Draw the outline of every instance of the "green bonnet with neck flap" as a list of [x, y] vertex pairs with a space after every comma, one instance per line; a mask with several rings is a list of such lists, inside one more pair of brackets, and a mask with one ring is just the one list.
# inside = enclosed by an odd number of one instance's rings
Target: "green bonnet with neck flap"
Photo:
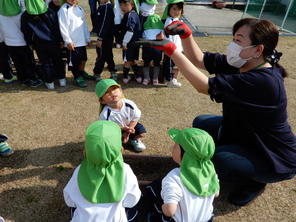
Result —
[[165, 20], [168, 16], [169, 18], [168, 6], [171, 4], [175, 4], [180, 2], [184, 2], [184, 0], [167, 0], [167, 4], [163, 13], [162, 20]]
[[187, 128], [183, 130], [179, 130], [173, 128], [168, 130], [168, 133], [171, 138], [184, 149], [184, 154], [182, 158], [181, 165], [180, 173], [181, 181], [190, 192], [196, 195], [201, 196], [209, 196], [214, 194], [219, 191], [219, 183], [215, 169], [213, 164], [210, 159], [213, 155], [215, 151], [215, 145], [213, 140], [211, 136], [206, 132], [200, 129], [196, 128]]
[[21, 14], [21, 8], [18, 2], [18, 0], [0, 0], [0, 14], [4, 16], [14, 16], [19, 14], [20, 12]]
[[122, 199], [124, 191], [125, 183], [124, 165], [121, 148], [122, 148], [121, 137], [121, 129], [115, 122], [101, 120], [93, 123], [86, 129], [85, 144], [85, 150], [86, 154], [78, 173], [78, 185], [81, 193], [85, 199], [92, 203], [109, 203], [118, 202]]
[[46, 12], [47, 12], [48, 8], [44, 0], [25, 0], [26, 10], [28, 14], [33, 15], [37, 15], [42, 14]]

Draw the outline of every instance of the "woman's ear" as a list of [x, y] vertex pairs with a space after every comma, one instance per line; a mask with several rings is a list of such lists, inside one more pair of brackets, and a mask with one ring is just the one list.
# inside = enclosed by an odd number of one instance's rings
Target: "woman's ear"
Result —
[[261, 44], [257, 46], [256, 47], [256, 54], [255, 58], [259, 58], [262, 54], [263, 56], [264, 47], [264, 46], [265, 45]]

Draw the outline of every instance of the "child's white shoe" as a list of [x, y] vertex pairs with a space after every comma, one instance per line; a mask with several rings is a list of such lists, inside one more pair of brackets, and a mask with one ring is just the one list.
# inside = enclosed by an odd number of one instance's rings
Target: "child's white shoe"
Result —
[[61, 87], [65, 87], [66, 85], [66, 80], [64, 77], [63, 79], [59, 79], [59, 83]]
[[53, 81], [52, 83], [45, 83], [46, 87], [50, 90], [54, 90], [55, 89]]
[[182, 84], [181, 83], [176, 80], [178, 79], [173, 78], [172, 80], [168, 82], [167, 86], [170, 88], [178, 88], [182, 86]]
[[129, 143], [132, 147], [133, 145], [134, 150], [137, 152], [141, 152], [146, 149], [146, 147], [142, 142], [141, 140], [137, 139], [133, 140], [130, 140]]
[[131, 77], [129, 75], [127, 78], [123, 78], [123, 82], [124, 84], [128, 84], [131, 79]]

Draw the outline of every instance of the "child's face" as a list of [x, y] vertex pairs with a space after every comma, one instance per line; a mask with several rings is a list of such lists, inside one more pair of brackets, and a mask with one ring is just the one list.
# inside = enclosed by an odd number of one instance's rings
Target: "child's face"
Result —
[[180, 165], [181, 163], [181, 150], [179, 144], [175, 143], [172, 147], [172, 157], [174, 161]]
[[100, 103], [103, 104], [111, 105], [116, 104], [121, 100], [123, 96], [122, 93], [122, 89], [120, 87], [116, 86], [110, 86], [107, 91], [100, 100]]
[[60, 0], [52, 0], [52, 1], [56, 6], [60, 6], [61, 4]]
[[74, 6], [78, 4], [79, 0], [67, 0], [67, 3]]
[[125, 14], [129, 12], [133, 9], [133, 4], [131, 2], [127, 2], [125, 3], [120, 3], [120, 7], [123, 13]]
[[176, 5], [174, 5], [170, 8], [169, 15], [174, 18], [178, 18], [181, 17], [182, 10]]

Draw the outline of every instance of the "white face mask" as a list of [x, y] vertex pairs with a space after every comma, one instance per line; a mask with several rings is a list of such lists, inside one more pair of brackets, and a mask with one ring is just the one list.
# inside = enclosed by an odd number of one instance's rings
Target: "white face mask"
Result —
[[244, 59], [239, 56], [241, 51], [244, 49], [255, 47], [254, 45], [245, 47], [243, 47], [234, 42], [231, 42], [227, 47], [227, 60], [228, 64], [237, 68], [240, 68], [249, 60], [253, 58], [251, 57], [247, 59]]

